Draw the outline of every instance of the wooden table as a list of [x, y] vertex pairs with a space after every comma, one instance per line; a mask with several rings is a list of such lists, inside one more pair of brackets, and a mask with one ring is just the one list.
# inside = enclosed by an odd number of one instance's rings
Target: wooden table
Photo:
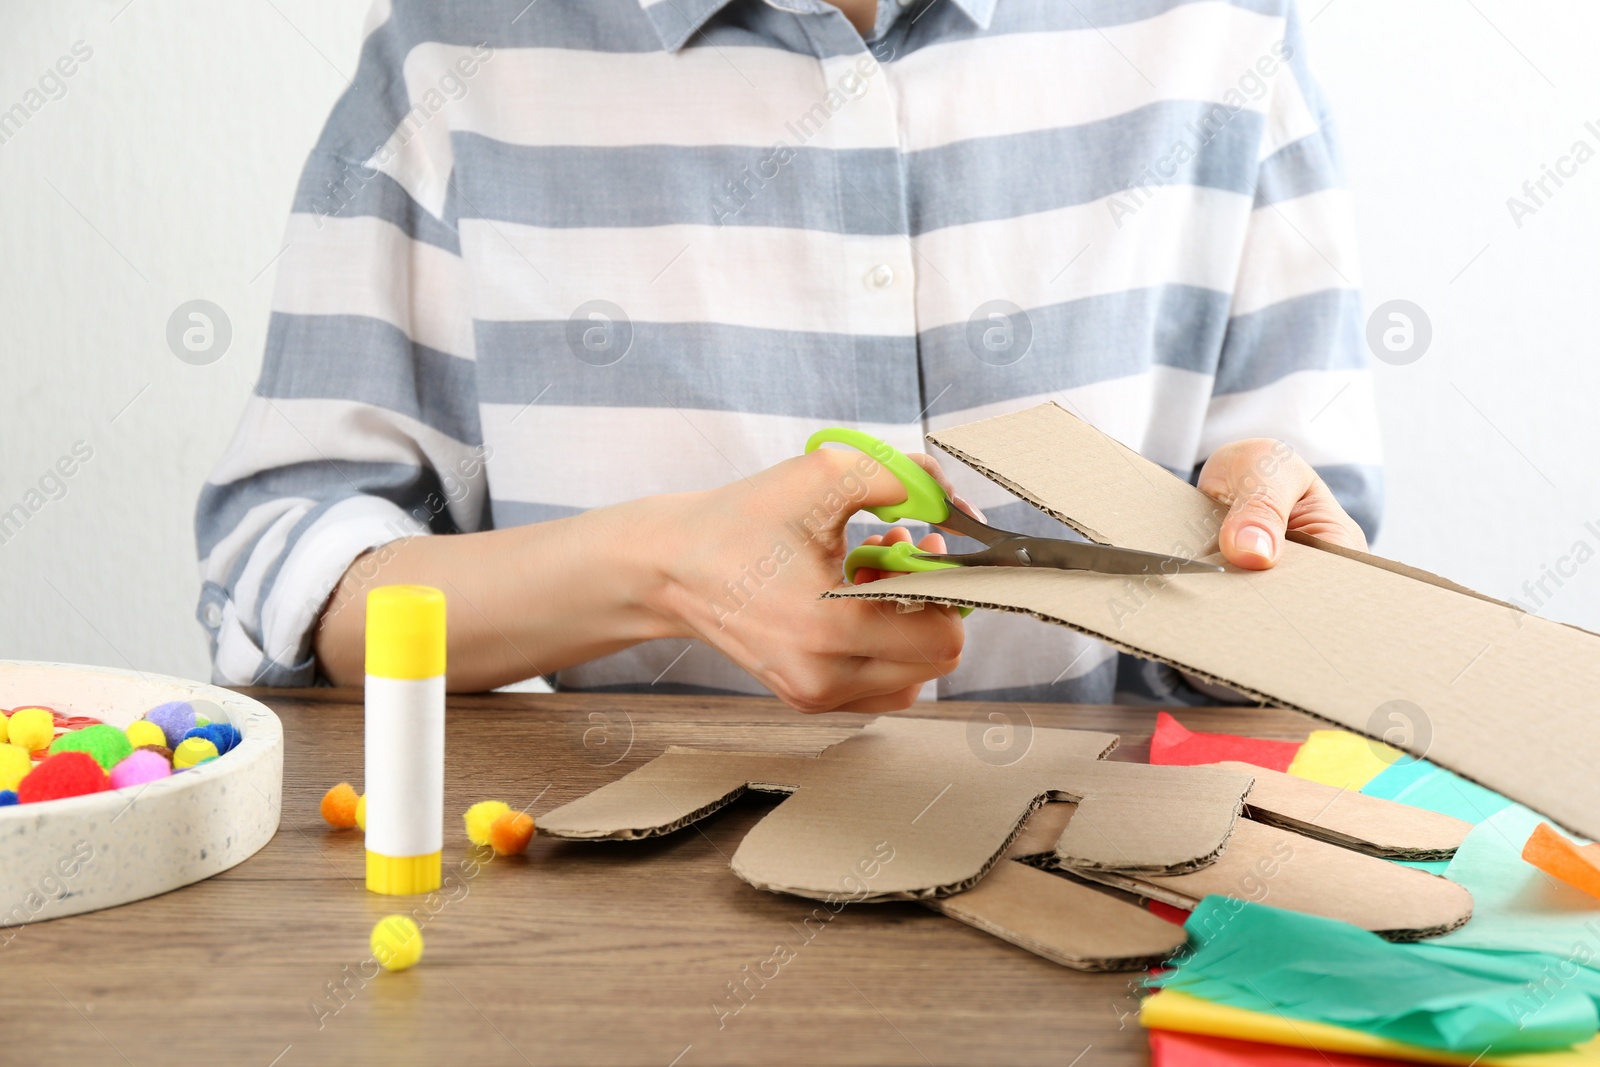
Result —
[[[359, 832], [330, 830], [318, 816], [319, 799], [334, 782], [361, 779], [361, 709], [358, 691], [253, 691], [281, 715], [287, 739], [281, 829], [265, 850], [223, 875], [155, 899], [15, 930], [0, 952], [0, 1064], [246, 1064], [642, 1064], [1043, 1064], [1094, 1067], [1146, 1063], [1146, 1041], [1133, 1016], [1137, 975], [1087, 975], [1062, 968], [911, 903], [866, 905], [844, 909], [732, 1016], [728, 985], [771, 956], [814, 904], [753, 889], [727, 869], [742, 834], [776, 801], [751, 797], [674, 836], [638, 843], [578, 843], [536, 838], [527, 856], [485, 861], [466, 839], [458, 814], [475, 800], [497, 798], [537, 815], [614, 779], [674, 743], [811, 753], [847, 735], [863, 721], [851, 715], [801, 716], [768, 699], [504, 694], [451, 698], [447, 750], [445, 863], [454, 874], [425, 926], [426, 957], [412, 971], [369, 977], [367, 935], [380, 916], [424, 906], [423, 898], [381, 898], [363, 890], [364, 854]], [[918, 706], [915, 715], [965, 719], [987, 708], [1026, 714], [1035, 726], [1108, 730], [1124, 736], [1116, 758], [1144, 760], [1155, 709], [946, 703]], [[1216, 708], [1184, 711], [1188, 726], [1286, 739], [1304, 738], [1311, 720], [1282, 710]]]

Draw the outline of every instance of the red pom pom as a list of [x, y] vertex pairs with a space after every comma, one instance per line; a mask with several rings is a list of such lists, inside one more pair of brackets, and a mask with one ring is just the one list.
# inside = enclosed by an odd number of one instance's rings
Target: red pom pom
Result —
[[35, 767], [18, 785], [18, 798], [21, 804], [88, 794], [107, 790], [110, 786], [108, 776], [97, 761], [85, 752], [67, 751], [52, 755]]

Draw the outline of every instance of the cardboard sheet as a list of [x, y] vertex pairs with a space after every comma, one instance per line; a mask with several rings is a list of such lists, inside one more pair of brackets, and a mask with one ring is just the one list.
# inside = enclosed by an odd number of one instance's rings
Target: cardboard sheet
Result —
[[[1594, 1003], [1582, 991], [1571, 988], [1551, 988], [1536, 1011], [1521, 1011], [1516, 1005], [1528, 974], [1509, 968], [1502, 975], [1481, 966], [1457, 968], [1450, 954], [1424, 955], [1408, 945], [1394, 945], [1343, 923], [1266, 906], [1208, 898], [1187, 921], [1191, 949], [1172, 970], [1150, 980], [1155, 985], [1248, 1010], [1278, 1012], [1293, 1018], [1346, 1026], [1407, 1044], [1470, 1054], [1561, 1049], [1595, 1038], [1599, 1020]], [[1481, 957], [1481, 953], [1461, 952], [1463, 958]]]
[[1026, 755], [1004, 767], [983, 760], [969, 744], [965, 722], [884, 717], [814, 758], [673, 748], [619, 780], [548, 813], [540, 819], [541, 834], [566, 838], [631, 839], [672, 832], [724, 806], [747, 789], [792, 794], [749, 831], [730, 862], [737, 875], [760, 888], [824, 900], [872, 901], [946, 896], [970, 887], [995, 865], [1032, 809], [1050, 799], [1078, 801], [1077, 816], [1055, 845], [1063, 865], [1086, 869], [1111, 868], [1155, 872], [1188, 870], [1212, 862], [1227, 840], [1252, 780], [1248, 774], [1221, 768], [1156, 767], [1099, 760], [1117, 740], [1113, 735], [1036, 728]]
[[[1537, 809], [1559, 825], [1600, 838], [1600, 776], [1593, 773], [1593, 754], [1600, 751], [1600, 716], [1592, 712], [1593, 677], [1600, 660], [1600, 637], [1526, 613], [1405, 565], [1303, 539], [1285, 544], [1278, 564], [1269, 571], [1134, 577], [1026, 568], [960, 568], [905, 575], [826, 595], [947, 603], [1025, 613], [1102, 638], [1114, 645], [1380, 740], [1392, 723], [1379, 710], [1400, 698], [1422, 710], [1405, 749]], [[1219, 561], [1216, 539], [1225, 508], [1053, 403], [929, 435], [934, 444], [1097, 542]]]
[[1242, 763], [1223, 762], [1216, 765], [1252, 774], [1256, 781], [1246, 799], [1247, 812], [1252, 819], [1375, 856], [1419, 860], [1450, 859], [1472, 828], [1471, 822]]
[[1157, 765], [1201, 765], [1230, 761], [1241, 762], [1285, 773], [1302, 743], [1246, 737], [1222, 733], [1207, 733], [1189, 730], [1165, 710], [1157, 713], [1156, 725], [1151, 739], [1149, 763]]
[[1577, 844], [1542, 822], [1534, 830], [1523, 847], [1522, 856], [1524, 860], [1548, 874], [1594, 897], [1600, 898], [1600, 844]]
[[[1459, 885], [1439, 877], [1250, 820], [1241, 820], [1222, 855], [1211, 866], [1182, 875], [1159, 876], [1107, 871], [1081, 871], [1081, 876], [1180, 908], [1193, 909], [1208, 895], [1243, 901], [1259, 901], [1292, 911], [1339, 920], [1393, 941], [1407, 941], [1436, 936], [1465, 925], [1474, 912], [1472, 895]], [[1049, 863], [1048, 855], [1033, 862]]]
[[1405, 1044], [1347, 1027], [1289, 1018], [1277, 1013], [1259, 1012], [1213, 1003], [1171, 989], [1146, 998], [1141, 1006], [1140, 1021], [1145, 1027], [1181, 1032], [1212, 1035], [1338, 1053], [1351, 1053], [1407, 1062], [1473, 1067], [1591, 1067], [1600, 1062], [1600, 1037], [1568, 1050], [1501, 1054], [1496, 1052], [1479, 1055], [1456, 1053]]
[[1288, 768], [1289, 774], [1344, 790], [1358, 790], [1405, 755], [1401, 751], [1358, 734], [1340, 730], [1319, 730], [1311, 733]]

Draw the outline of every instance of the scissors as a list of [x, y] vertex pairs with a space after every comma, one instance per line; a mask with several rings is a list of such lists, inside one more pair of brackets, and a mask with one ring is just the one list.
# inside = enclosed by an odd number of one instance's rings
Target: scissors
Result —
[[843, 444], [863, 452], [879, 462], [899, 480], [908, 494], [905, 502], [866, 509], [885, 522], [921, 521], [979, 541], [986, 547], [971, 553], [926, 553], [909, 541], [890, 545], [858, 546], [845, 559], [845, 578], [852, 583], [857, 570], [864, 567], [897, 572], [920, 572], [963, 566], [1038, 567], [1115, 574], [1157, 574], [1164, 576], [1186, 573], [1223, 572], [1225, 567], [1182, 557], [1097, 544], [1021, 534], [990, 527], [956, 505], [927, 471], [890, 445], [866, 433], [838, 427], [819, 430], [808, 439], [805, 450], [808, 454], [826, 443]]

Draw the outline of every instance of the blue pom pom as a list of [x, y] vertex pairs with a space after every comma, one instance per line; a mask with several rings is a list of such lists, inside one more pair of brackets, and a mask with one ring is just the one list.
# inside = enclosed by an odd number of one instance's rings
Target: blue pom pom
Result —
[[214, 745], [219, 755], [224, 754], [240, 743], [242, 736], [239, 730], [231, 724], [218, 722], [191, 728], [183, 735], [183, 739], [198, 737], [208, 740]]
[[213, 738], [220, 754], [228, 752], [242, 741], [242, 733], [236, 726], [226, 722], [212, 722], [209, 727], [216, 732]]
[[18, 804], [18, 795], [15, 791], [9, 790], [0, 790], [0, 806], [8, 806]]

